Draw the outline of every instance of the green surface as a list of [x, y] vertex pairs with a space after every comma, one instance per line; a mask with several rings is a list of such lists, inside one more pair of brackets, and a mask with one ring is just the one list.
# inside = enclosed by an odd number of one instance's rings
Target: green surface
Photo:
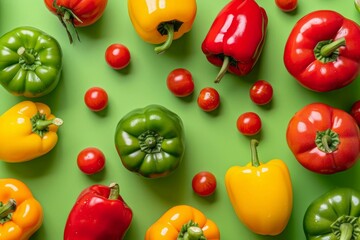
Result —
[[[45, 156], [29, 162], [17, 164], [0, 163], [0, 177], [5, 178], [16, 178], [26, 183], [44, 208], [44, 222], [41, 228], [31, 239], [62, 239], [63, 231], [68, 214], [81, 190], [95, 183], [108, 184], [115, 181], [120, 184], [121, 194], [134, 212], [133, 221], [125, 239], [138, 240], [143, 239], [147, 228], [172, 206], [179, 204], [188, 204], [199, 209], [218, 224], [223, 239], [261, 240], [265, 239], [300, 240], [305, 238], [302, 229], [302, 218], [309, 203], [324, 192], [337, 186], [358, 188], [360, 164], [345, 172], [328, 176], [315, 174], [305, 169], [297, 162], [286, 144], [285, 133], [288, 122], [295, 112], [308, 103], [320, 101], [348, 111], [353, 102], [359, 99], [360, 79], [343, 89], [328, 93], [317, 93], [304, 89], [287, 73], [282, 60], [284, 44], [295, 22], [305, 14], [317, 9], [332, 9], [355, 21], [360, 22], [360, 14], [356, 11], [352, 0], [313, 0], [299, 1], [298, 9], [292, 13], [281, 12], [272, 0], [258, 0], [259, 5], [265, 8], [269, 16], [268, 34], [261, 58], [251, 74], [241, 78], [228, 73], [217, 86], [213, 81], [219, 69], [208, 63], [201, 51], [201, 44], [214, 18], [228, 1], [198, 1], [198, 12], [192, 31], [175, 41], [169, 51], [160, 55], [155, 54], [152, 45], [143, 42], [136, 34], [128, 17], [126, 1], [109, 0], [104, 16], [95, 24], [89, 27], [78, 29], [82, 41], [70, 45], [66, 34], [57, 17], [49, 12], [41, 0], [0, 0], [0, 35], [16, 27], [28, 25], [39, 28], [56, 38], [62, 46], [64, 63], [63, 72], [59, 85], [50, 95], [33, 100], [47, 103], [56, 115], [65, 121], [59, 130], [59, 141], [55, 149]], [[263, 126], [258, 149], [260, 160], [265, 161], [275, 158], [283, 159], [290, 169], [294, 193], [294, 209], [288, 226], [282, 234], [276, 237], [258, 236], [247, 230], [237, 218], [227, 196], [224, 184], [224, 175], [228, 168], [234, 165], [245, 165], [250, 161], [249, 138], [239, 134], [236, 128], [236, 118], [245, 111], [255, 111], [262, 117]], [[137, 107], [143, 107], [151, 103], [163, 105], [179, 115], [184, 123], [187, 147], [183, 163], [173, 174], [163, 179], [145, 179], [128, 171], [122, 166], [114, 145], [115, 127], [122, 116]], [[177, 98], [168, 91], [165, 81], [167, 75], [173, 68], [184, 67], [192, 72], [195, 82], [195, 91], [192, 96], [184, 99]], [[107, 159], [106, 167], [100, 174], [90, 176], [81, 173], [76, 164], [76, 156], [84, 147], [95, 146], [103, 150]], [[132, 53], [131, 65], [121, 71], [115, 71], [108, 67], [104, 59], [104, 52], [108, 45], [116, 42], [126, 44]], [[201, 170], [213, 171], [219, 182], [215, 195], [204, 199], [194, 194], [191, 187], [192, 177]], [[274, 86], [274, 98], [270, 105], [261, 107], [252, 103], [248, 94], [251, 84], [258, 79], [265, 79]], [[100, 86], [107, 90], [109, 97], [109, 106], [103, 113], [92, 113], [82, 101], [86, 90], [94, 86]], [[221, 107], [213, 113], [205, 113], [197, 106], [196, 99], [200, 89], [208, 86], [215, 87], [221, 95]], [[0, 113], [26, 98], [12, 96], [0, 87]]]

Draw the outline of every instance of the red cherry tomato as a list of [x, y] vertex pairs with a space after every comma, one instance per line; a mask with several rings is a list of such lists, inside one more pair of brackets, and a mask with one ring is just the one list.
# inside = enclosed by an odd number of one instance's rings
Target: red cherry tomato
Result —
[[285, 12], [289, 12], [295, 10], [297, 6], [297, 2], [299, 1], [295, 0], [275, 0], [275, 2], [278, 8]]
[[273, 89], [270, 83], [264, 80], [259, 80], [255, 82], [250, 89], [250, 97], [252, 101], [256, 104], [260, 105], [264, 105], [268, 103], [272, 100], [273, 94]]
[[209, 87], [205, 87], [207, 88], [203, 88], [200, 92], [197, 101], [199, 107], [203, 110], [207, 112], [215, 110], [220, 104], [220, 96], [216, 89]]
[[260, 119], [259, 115], [253, 112], [245, 112], [238, 117], [237, 122], [237, 127], [238, 131], [244, 135], [246, 135], [250, 136], [255, 135], [260, 132], [262, 125], [261, 119]]
[[213, 194], [215, 192], [217, 184], [215, 176], [211, 173], [207, 171], [203, 171], [198, 173], [193, 177], [192, 182], [192, 187], [194, 192], [200, 196], [209, 196]]
[[97, 148], [93, 147], [90, 147], [86, 148], [81, 151], [80, 152], [77, 157], [77, 164], [80, 170], [84, 173], [89, 175], [97, 173], [104, 169], [105, 165], [105, 157], [102, 151]]
[[90, 110], [95, 111], [100, 111], [107, 107], [108, 101], [108, 96], [106, 92], [103, 88], [97, 87], [92, 87], [86, 91], [84, 98], [85, 103]]
[[351, 108], [351, 109], [350, 113], [356, 121], [359, 127], [360, 125], [360, 100], [359, 100], [355, 102], [354, 102]]
[[181, 68], [180, 68], [172, 70], [167, 77], [167, 86], [170, 91], [176, 96], [181, 97], [185, 97], [191, 94], [194, 90], [194, 84], [193, 80], [192, 75], [188, 70]]
[[106, 49], [105, 54], [105, 59], [108, 65], [114, 69], [117, 70], [123, 69], [123, 68], [127, 67], [130, 62], [131, 57], [129, 49], [124, 45], [123, 44], [115, 43], [116, 44], [112, 44]]

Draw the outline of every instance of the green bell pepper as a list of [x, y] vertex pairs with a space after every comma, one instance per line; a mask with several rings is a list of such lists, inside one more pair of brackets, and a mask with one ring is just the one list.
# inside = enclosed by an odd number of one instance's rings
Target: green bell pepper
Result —
[[39, 97], [47, 94], [54, 90], [59, 81], [62, 68], [62, 51], [58, 42], [52, 37], [40, 30], [32, 27], [18, 27], [0, 37], [0, 83], [7, 91], [16, 96], [35, 97]]
[[336, 188], [324, 194], [312, 202], [307, 209], [303, 221], [303, 226], [306, 237], [309, 240], [355, 240], [360, 239], [360, 192], [350, 188]]
[[184, 154], [185, 146], [183, 124], [181, 119], [178, 115], [162, 106], [153, 104], [143, 108], [135, 109], [124, 116], [117, 124], [115, 135], [115, 144], [117, 151], [124, 166], [129, 170], [147, 178], [157, 178], [166, 176], [176, 169], [181, 162]]

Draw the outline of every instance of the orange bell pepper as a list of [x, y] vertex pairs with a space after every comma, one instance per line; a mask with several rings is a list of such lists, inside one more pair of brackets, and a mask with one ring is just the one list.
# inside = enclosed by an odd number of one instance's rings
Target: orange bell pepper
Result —
[[22, 182], [16, 179], [6, 178], [4, 179], [0, 179], [0, 239], [9, 240], [27, 240], [41, 227], [43, 220], [43, 209], [39, 202], [35, 199], [27, 186]]
[[254, 139], [251, 142], [252, 162], [243, 167], [239, 166], [233, 166], [226, 172], [225, 179], [226, 189], [233, 207], [240, 221], [253, 232], [262, 235], [279, 235], [285, 228], [289, 220], [292, 210], [293, 203], [292, 186], [289, 172], [285, 163], [279, 159], [274, 159], [266, 163], [260, 163], [258, 159], [256, 148], [258, 141]]
[[211, 220], [206, 218], [204, 214], [197, 209], [187, 205], [179, 205], [171, 208], [163, 215], [148, 229], [146, 233], [145, 240], [181, 240], [185, 239], [210, 240], [220, 240], [220, 233], [218, 228], [216, 224]]

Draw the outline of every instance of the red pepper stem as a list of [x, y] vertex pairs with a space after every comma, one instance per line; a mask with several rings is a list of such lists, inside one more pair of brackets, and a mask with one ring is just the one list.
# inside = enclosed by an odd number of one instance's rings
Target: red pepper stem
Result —
[[20, 46], [22, 47], [18, 48], [17, 53], [25, 62], [26, 64], [30, 65], [34, 63], [35, 62], [35, 58], [33, 54], [27, 52], [25, 48], [26, 47]]
[[342, 223], [340, 226], [340, 233], [341, 231], [340, 239], [338, 240], [351, 240], [353, 235], [353, 225], [350, 223]]
[[223, 63], [219, 72], [214, 82], [217, 83], [219, 83], [228, 70], [230, 63], [230, 58], [228, 56], [224, 56]]
[[251, 160], [252, 166], [257, 167], [261, 164], [260, 163], [259, 161], [256, 147], [258, 146], [259, 142], [259, 141], [255, 139], [251, 139], [250, 146], [251, 144]]
[[119, 185], [116, 183], [112, 183], [109, 185], [110, 191], [110, 193], [108, 199], [111, 200], [117, 200], [119, 198], [119, 194], [120, 190], [119, 189]]
[[2, 204], [0, 207], [0, 221], [2, 221], [9, 217], [9, 214], [13, 213], [16, 209], [16, 201], [13, 199], [9, 199], [9, 200], [6, 204]]
[[325, 57], [327, 57], [334, 53], [339, 47], [344, 46], [345, 46], [345, 37], [338, 39], [337, 40], [323, 46], [322, 47], [320, 51], [321, 55]]
[[164, 23], [164, 29], [166, 30], [167, 34], [167, 38], [165, 42], [160, 46], [155, 47], [155, 49], [154, 49], [157, 54], [159, 54], [165, 51], [170, 48], [171, 45], [173, 41], [174, 35], [174, 24], [170, 23], [166, 23], [165, 25]]

